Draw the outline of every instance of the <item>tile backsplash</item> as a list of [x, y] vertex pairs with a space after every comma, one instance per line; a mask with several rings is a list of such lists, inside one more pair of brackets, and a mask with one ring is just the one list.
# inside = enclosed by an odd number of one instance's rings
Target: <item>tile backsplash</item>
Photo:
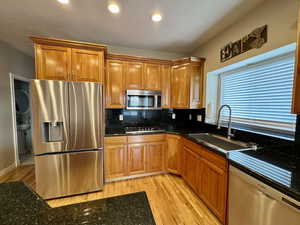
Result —
[[[108, 129], [123, 128], [127, 126], [155, 126], [167, 129], [175, 129], [179, 128], [183, 129], [200, 128], [204, 128], [208, 132], [216, 132], [216, 126], [207, 124], [204, 123], [205, 119], [205, 109], [194, 109], [190, 110], [180, 109], [146, 110], [137, 110], [115, 109], [106, 109], [106, 128]], [[262, 146], [268, 145], [269, 146], [275, 146], [279, 144], [287, 144], [292, 142], [280, 139], [249, 132], [236, 130], [235, 137], [240, 140], [247, 142], [254, 142]], [[297, 123], [295, 139], [295, 147], [296, 153], [300, 158], [300, 114], [297, 118]], [[227, 130], [225, 127], [220, 130], [220, 134], [226, 136]], [[199, 119], [199, 114], [202, 120], [203, 121], [197, 121], [197, 116]], [[120, 115], [123, 115], [123, 120], [120, 120]], [[173, 114], [175, 114], [175, 118], [171, 118]]]
[[[198, 109], [184, 110], [174, 109], [152, 110], [137, 110], [115, 109], [106, 109], [106, 128], [114, 128], [130, 126], [157, 126], [164, 127], [185, 128], [194, 127], [203, 124], [205, 120], [205, 109]], [[123, 115], [123, 120], [120, 120], [120, 115]], [[175, 119], [172, 118], [172, 115], [175, 115]], [[201, 117], [201, 121], [197, 121], [197, 117], [199, 120]]]

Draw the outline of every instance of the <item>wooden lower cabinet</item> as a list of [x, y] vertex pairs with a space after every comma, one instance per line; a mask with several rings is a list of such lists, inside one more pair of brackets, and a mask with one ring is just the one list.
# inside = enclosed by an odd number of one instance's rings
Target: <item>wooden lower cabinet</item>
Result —
[[147, 149], [146, 166], [147, 172], [156, 172], [163, 171], [164, 169], [164, 156], [165, 146], [165, 142], [158, 142], [154, 143], [151, 143], [147, 144]]
[[183, 158], [182, 175], [185, 181], [192, 187], [195, 192], [198, 192], [199, 186], [199, 179], [200, 179], [199, 175], [201, 175], [201, 171], [202, 167], [201, 163], [200, 156], [187, 147], [183, 147], [183, 155], [182, 153]]
[[127, 163], [126, 159], [127, 151], [127, 146], [122, 144], [118, 144], [120, 145], [115, 145], [107, 146], [105, 149], [105, 174], [106, 178], [113, 178], [125, 176], [127, 172]]
[[181, 136], [168, 134], [166, 136], [167, 145], [165, 159], [165, 167], [168, 172], [175, 174], [180, 174], [181, 154]]
[[128, 147], [128, 175], [133, 175], [146, 173], [146, 145], [144, 144], [129, 144]]
[[133, 136], [105, 137], [105, 147], [104, 151], [105, 157], [104, 161], [105, 167], [105, 178], [107, 179], [120, 178], [130, 176], [146, 174], [151, 173], [164, 171], [164, 159], [166, 147], [165, 139], [165, 135], [158, 134], [160, 135], [143, 135]]
[[227, 190], [227, 181], [228, 177], [227, 172], [219, 168], [212, 163], [204, 159], [201, 159], [201, 163], [203, 167], [202, 173], [200, 181], [200, 194], [202, 199], [221, 221], [225, 223], [226, 215]]
[[184, 140], [183, 147], [182, 174], [183, 178], [191, 187], [195, 192], [206, 204], [210, 209], [218, 218], [222, 223], [222, 224], [226, 224], [227, 197], [228, 175], [228, 163], [226, 159], [216, 153], [214, 153], [204, 147], [191, 142], [187, 140]]
[[105, 140], [104, 161], [105, 169], [105, 178], [108, 179], [120, 177], [128, 175], [127, 174], [127, 138], [125, 137], [106, 137]]

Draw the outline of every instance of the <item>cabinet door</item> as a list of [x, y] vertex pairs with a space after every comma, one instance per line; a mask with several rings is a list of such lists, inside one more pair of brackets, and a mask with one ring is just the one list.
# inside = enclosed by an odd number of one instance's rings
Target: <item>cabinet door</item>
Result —
[[143, 89], [143, 63], [135, 62], [128, 62], [126, 63], [125, 82], [125, 88], [128, 89]]
[[198, 191], [199, 183], [199, 179], [201, 174], [200, 172], [202, 168], [200, 158], [200, 156], [185, 146], [183, 148], [183, 157], [182, 174], [184, 179], [196, 192]]
[[165, 164], [166, 170], [170, 172], [170, 173], [179, 174], [180, 174], [180, 166], [181, 144], [180, 137], [175, 135], [167, 135], [167, 147], [165, 159]]
[[105, 166], [105, 178], [115, 178], [125, 176], [127, 172], [126, 167], [127, 169], [127, 149], [126, 145], [122, 144], [112, 145], [114, 144], [107, 144], [105, 147], [105, 162], [104, 160]]
[[71, 49], [65, 47], [55, 46], [41, 45], [37, 44], [36, 47], [36, 71], [37, 79], [56, 80], [68, 80], [71, 72]]
[[160, 65], [150, 64], [145, 64], [144, 79], [144, 88], [150, 90], [161, 90], [161, 80], [160, 69]]
[[170, 94], [171, 88], [171, 66], [165, 65], [163, 66], [161, 66], [161, 74], [162, 92], [162, 108], [171, 108], [171, 92]]
[[221, 169], [205, 159], [201, 159], [203, 166], [202, 174], [201, 176], [200, 195], [201, 197], [209, 207], [223, 223], [225, 222], [226, 210], [227, 188], [227, 171]]
[[171, 85], [171, 102], [172, 108], [189, 108], [190, 88], [190, 82], [189, 69], [188, 65], [182, 65], [180, 66], [173, 66], [172, 70]]
[[151, 143], [147, 144], [147, 159], [146, 157], [147, 165], [147, 172], [156, 172], [163, 171], [164, 165], [163, 161], [164, 155], [165, 142], [157, 142], [155, 143]]
[[106, 84], [106, 108], [124, 108], [124, 101], [125, 97], [124, 86], [124, 72], [125, 63], [121, 61], [115, 60], [108, 60], [107, 63]]
[[296, 114], [300, 114], [300, 10], [298, 14], [297, 25], [297, 44], [296, 55], [295, 68], [294, 75], [293, 92], [292, 111], [292, 112]]
[[132, 144], [128, 145], [128, 160], [129, 166], [128, 164], [129, 175], [141, 174], [146, 172], [145, 157], [146, 149], [146, 145], [144, 144]]
[[79, 49], [72, 49], [72, 80], [77, 81], [101, 82], [103, 82], [104, 70], [104, 52], [100, 51], [96, 51]]
[[203, 89], [204, 81], [203, 66], [197, 66], [191, 65], [190, 68], [190, 108], [195, 109], [202, 108], [203, 104]]

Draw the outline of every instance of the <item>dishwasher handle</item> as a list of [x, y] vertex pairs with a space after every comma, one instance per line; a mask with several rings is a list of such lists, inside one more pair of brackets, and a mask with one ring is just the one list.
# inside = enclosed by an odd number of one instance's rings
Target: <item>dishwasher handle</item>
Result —
[[297, 204], [283, 197], [282, 197], [281, 201], [282, 199], [282, 203], [283, 201], [286, 205], [287, 204], [292, 207], [298, 210], [300, 210], [300, 205]]
[[272, 191], [267, 190], [269, 189], [264, 185], [262, 185], [258, 183], [256, 186], [259, 192], [260, 192], [265, 196], [270, 199], [281, 202], [284, 204], [297, 210], [300, 210], [300, 205], [290, 200], [286, 197], [284, 195], [280, 195], [273, 193], [272, 194]]

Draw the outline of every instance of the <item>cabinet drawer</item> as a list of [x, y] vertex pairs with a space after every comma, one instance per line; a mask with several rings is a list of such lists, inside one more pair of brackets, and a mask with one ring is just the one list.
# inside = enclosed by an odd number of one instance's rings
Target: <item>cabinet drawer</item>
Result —
[[184, 142], [184, 146], [186, 146], [192, 150], [197, 153], [203, 158], [210, 162], [221, 169], [226, 170], [228, 169], [228, 163], [226, 159], [222, 156], [218, 154], [213, 152], [204, 146], [200, 144], [197, 144], [193, 142], [186, 139], [184, 139], [183, 144]]
[[104, 139], [104, 143], [107, 144], [126, 144], [127, 142], [127, 136], [120, 136], [116, 137], [105, 137]]
[[163, 134], [159, 134], [155, 135], [142, 135], [132, 136], [128, 136], [128, 143], [140, 143], [151, 142], [155, 142], [164, 141], [165, 139], [165, 135]]

